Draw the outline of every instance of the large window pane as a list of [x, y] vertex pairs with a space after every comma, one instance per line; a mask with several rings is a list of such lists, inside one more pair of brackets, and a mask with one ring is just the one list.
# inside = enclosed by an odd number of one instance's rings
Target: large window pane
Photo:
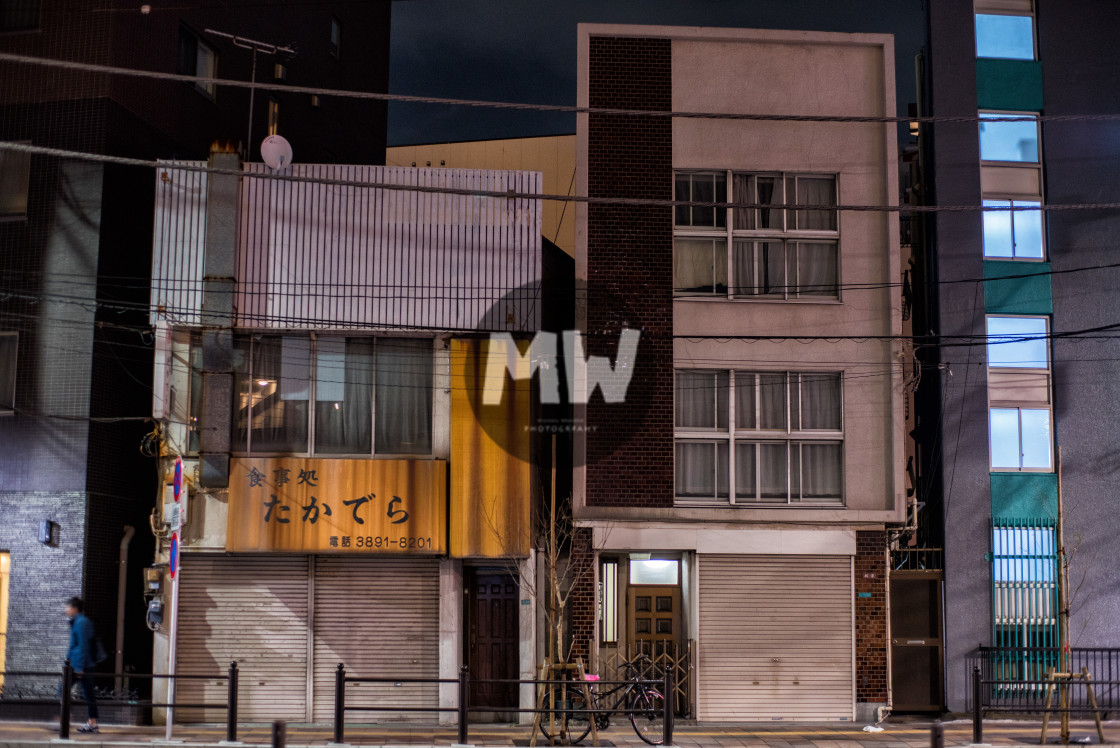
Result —
[[[1043, 259], [1043, 215], [1041, 210], [1013, 211], [1011, 218], [1014, 228], [1014, 253], [1016, 258], [1037, 259]], [[1015, 201], [1014, 206], [1042, 206], [1039, 201]]]
[[249, 410], [244, 416], [239, 412], [238, 423], [248, 418], [250, 425], [250, 450], [255, 453], [270, 452], [306, 452], [308, 448], [308, 395], [310, 384], [310, 339], [303, 337], [262, 336], [252, 343], [251, 377], [240, 408]]
[[[801, 205], [836, 205], [836, 186], [835, 179], [831, 177], [810, 177], [798, 176], [796, 180], [796, 204]], [[836, 210], [797, 210], [794, 215], [797, 230], [813, 230], [836, 231]]]
[[[726, 203], [726, 176], [723, 172], [710, 173], [677, 173], [675, 180], [676, 200], [683, 201], [709, 203]], [[697, 206], [686, 205], [675, 207], [674, 216], [676, 225], [687, 227], [712, 227], [717, 228], [726, 226], [726, 209], [709, 206]]]
[[788, 427], [787, 414], [787, 386], [785, 372], [774, 374], [759, 374], [760, 406], [760, 427], [765, 430], [775, 430], [786, 431]]
[[330, 337], [317, 340], [316, 365], [316, 413], [315, 448], [317, 452], [331, 454], [367, 454], [371, 452], [372, 436], [372, 406], [374, 355], [372, 339]]
[[735, 404], [736, 414], [736, 429], [753, 430], [757, 429], [756, 384], [756, 375], [747, 373], [737, 373], [735, 383], [736, 400]]
[[842, 496], [842, 445], [837, 442], [804, 442], [800, 444], [801, 460], [801, 496], [803, 500], [840, 500]]
[[785, 245], [782, 241], [762, 241], [734, 240], [734, 264], [735, 282], [733, 292], [738, 295], [754, 296], [759, 295], [782, 295], [786, 292]]
[[386, 338], [378, 341], [375, 351], [375, 449], [378, 454], [410, 454], [425, 455], [431, 453], [433, 366], [433, 348], [431, 339]]
[[[985, 210], [983, 214], [983, 232], [984, 252], [986, 257], [1009, 258], [1014, 257], [1014, 249], [1012, 231], [1012, 213], [1008, 210]], [[983, 206], [995, 208], [1011, 206], [1011, 200], [987, 200], [983, 200]]]
[[728, 496], [728, 442], [676, 442], [676, 495], [685, 498], [723, 498]]
[[736, 466], [735, 487], [737, 499], [756, 499], [758, 494], [757, 477], [757, 450], [759, 445], [755, 443], [736, 443]]
[[816, 430], [839, 431], [841, 427], [841, 399], [840, 376], [835, 373], [806, 373], [800, 375], [801, 383], [801, 430]]
[[716, 293], [727, 294], [727, 271], [726, 240], [678, 237], [674, 241], [674, 291], [709, 294]]
[[976, 57], [1030, 60], [1034, 60], [1033, 20], [1030, 16], [983, 14], [976, 14]]
[[676, 425], [680, 428], [709, 429], [726, 430], [728, 426], [728, 389], [729, 373], [724, 370], [677, 370], [675, 379]]
[[1046, 409], [1020, 409], [1020, 421], [1022, 448], [1022, 468], [1027, 469], [1049, 469], [1051, 465], [1051, 442], [1050, 411]]
[[[1039, 163], [1039, 154], [1037, 119], [1033, 116], [1024, 116], [992, 113], [980, 113], [981, 120], [979, 124], [981, 159], [985, 161], [994, 161]], [[1015, 116], [1016, 119], [1009, 121], [984, 121], [993, 118], [1005, 118]]]
[[996, 317], [987, 317], [988, 355], [988, 366], [993, 367], [1025, 368], [1048, 369], [1048, 360], [1047, 319], [1039, 317]]
[[778, 500], [784, 503], [788, 498], [788, 491], [789, 479], [787, 459], [788, 445], [785, 441], [778, 443], [764, 443], [759, 445], [759, 453], [758, 468], [760, 480], [760, 499], [765, 500]]
[[797, 266], [796, 276], [791, 273], [790, 284], [796, 287], [797, 294], [801, 296], [815, 296], [836, 297], [838, 293], [838, 274], [837, 245], [833, 243], [821, 243], [799, 242], [796, 244]]
[[734, 179], [734, 194], [736, 204], [763, 206], [758, 208], [740, 208], [735, 210], [735, 221], [734, 228], [738, 230], [784, 230], [784, 195], [783, 178], [779, 175], [763, 175], [737, 174]]
[[992, 469], [1019, 469], [1020, 463], [1019, 422], [1018, 409], [1012, 408], [991, 408], [990, 413], [990, 430], [991, 464]]

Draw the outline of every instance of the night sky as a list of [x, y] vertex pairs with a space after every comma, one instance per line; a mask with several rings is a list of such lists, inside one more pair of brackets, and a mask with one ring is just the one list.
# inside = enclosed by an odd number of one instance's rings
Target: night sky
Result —
[[[393, 3], [390, 84], [391, 93], [568, 105], [576, 104], [576, 26], [581, 22], [794, 29], [895, 34], [898, 113], [904, 115], [907, 103], [914, 100], [914, 57], [923, 49], [925, 20], [925, 0], [401, 0]], [[388, 143], [392, 145], [575, 133], [575, 115], [394, 103], [390, 105]]]

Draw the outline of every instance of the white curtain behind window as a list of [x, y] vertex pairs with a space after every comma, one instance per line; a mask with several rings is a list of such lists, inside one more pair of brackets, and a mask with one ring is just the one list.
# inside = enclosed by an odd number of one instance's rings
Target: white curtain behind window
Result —
[[801, 429], [806, 430], [824, 430], [837, 431], [841, 430], [840, 378], [839, 373], [801, 373]]
[[315, 439], [317, 452], [329, 454], [369, 454], [371, 450], [372, 430], [373, 358], [373, 340], [369, 338], [324, 337], [317, 340], [316, 363], [316, 418]]
[[433, 342], [429, 339], [383, 338], [378, 341], [375, 350], [375, 447], [378, 454], [409, 454], [426, 455], [431, 453], [433, 365]]
[[821, 296], [836, 297], [838, 293], [838, 274], [837, 245], [833, 243], [820, 243], [798, 242], [797, 246], [798, 266], [798, 275], [796, 283], [799, 295], [806, 296]]
[[759, 445], [758, 469], [760, 480], [760, 500], [765, 501], [784, 503], [788, 499], [787, 442], [763, 443]]
[[839, 442], [804, 442], [799, 445], [795, 443], [793, 449], [800, 447], [801, 457], [801, 498], [805, 501], [840, 500], [842, 495], [842, 448]]
[[[797, 205], [836, 205], [836, 200], [835, 180], [831, 177], [796, 177]], [[836, 212], [832, 210], [798, 210], [796, 221], [798, 230], [836, 230]]]

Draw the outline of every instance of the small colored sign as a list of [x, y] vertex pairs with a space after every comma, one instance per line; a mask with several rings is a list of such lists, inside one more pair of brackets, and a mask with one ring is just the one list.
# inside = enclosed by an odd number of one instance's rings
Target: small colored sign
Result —
[[171, 579], [175, 579], [178, 569], [179, 541], [177, 532], [172, 532], [171, 539], [169, 557], [169, 569]]
[[173, 497], [176, 502], [180, 501], [183, 482], [183, 465], [181, 457], [177, 457], [174, 465], [173, 482]]

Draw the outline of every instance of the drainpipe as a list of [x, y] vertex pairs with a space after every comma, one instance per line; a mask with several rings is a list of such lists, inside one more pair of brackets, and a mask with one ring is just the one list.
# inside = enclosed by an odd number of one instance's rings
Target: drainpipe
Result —
[[[123, 666], [124, 626], [128, 560], [130, 543], [136, 529], [130, 525], [124, 525], [124, 533], [120, 545], [118, 568], [118, 586], [114, 673], [123, 673]], [[122, 676], [116, 675], [114, 682], [114, 697], [119, 699], [122, 688]]]

